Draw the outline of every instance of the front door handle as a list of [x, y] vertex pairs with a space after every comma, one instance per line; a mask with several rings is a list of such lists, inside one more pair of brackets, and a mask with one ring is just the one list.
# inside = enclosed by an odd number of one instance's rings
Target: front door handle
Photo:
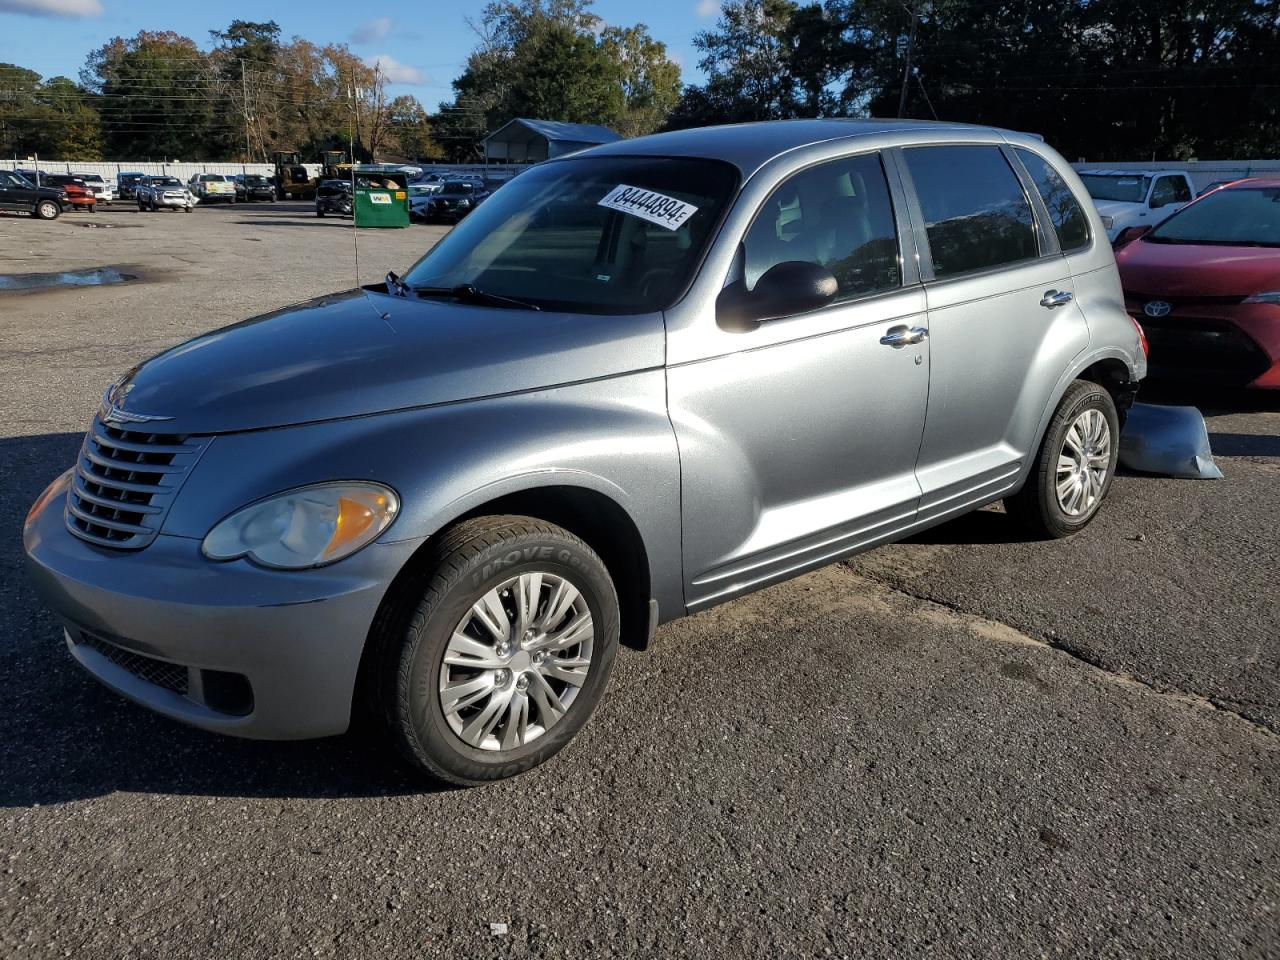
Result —
[[918, 344], [928, 338], [928, 329], [923, 327], [908, 327], [904, 325], [899, 325], [891, 328], [879, 339], [881, 344], [897, 348], [908, 345]]
[[1050, 309], [1070, 303], [1073, 299], [1073, 293], [1069, 291], [1048, 290], [1040, 301], [1040, 305]]

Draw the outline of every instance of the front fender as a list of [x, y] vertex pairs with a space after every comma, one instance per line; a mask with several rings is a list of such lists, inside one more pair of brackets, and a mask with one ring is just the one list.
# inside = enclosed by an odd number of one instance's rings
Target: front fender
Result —
[[683, 609], [680, 545], [679, 462], [675, 439], [665, 407], [665, 379], [660, 369], [558, 388], [336, 421], [214, 437], [178, 496], [164, 526], [163, 533], [202, 539], [221, 518], [253, 500], [301, 485], [339, 479], [367, 479], [391, 485], [401, 497], [401, 513], [380, 541], [423, 540], [461, 516], [497, 498], [537, 487], [574, 485], [609, 497], [631, 518], [646, 545], [653, 596], [664, 610]]

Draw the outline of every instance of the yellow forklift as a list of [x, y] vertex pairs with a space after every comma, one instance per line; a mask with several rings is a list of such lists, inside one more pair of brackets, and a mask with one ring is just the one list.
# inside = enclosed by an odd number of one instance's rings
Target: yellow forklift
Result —
[[278, 199], [309, 199], [314, 197], [319, 178], [313, 178], [297, 152], [275, 152], [274, 157], [274, 180]]

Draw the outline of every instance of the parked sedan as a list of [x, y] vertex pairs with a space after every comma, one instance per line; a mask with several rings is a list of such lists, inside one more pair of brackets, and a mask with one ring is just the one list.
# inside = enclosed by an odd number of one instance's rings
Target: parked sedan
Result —
[[162, 208], [181, 209], [189, 214], [198, 201], [179, 179], [172, 176], [155, 176], [146, 178], [136, 186], [137, 209], [155, 211]]
[[425, 220], [436, 221], [457, 222], [467, 216], [489, 196], [490, 192], [481, 180], [449, 180], [444, 182], [439, 191], [423, 202], [421, 215]]
[[318, 217], [323, 217], [327, 214], [332, 213], [343, 215], [351, 215], [353, 210], [352, 193], [351, 183], [347, 180], [334, 179], [323, 181], [318, 185], [315, 198], [315, 212]]
[[1250, 179], [1229, 184], [1205, 195], [1153, 229], [1137, 228], [1122, 239], [1117, 261], [1129, 312], [1143, 324], [1151, 346], [1152, 372], [1203, 383], [1280, 389], [1280, 179]]
[[94, 192], [83, 180], [76, 176], [67, 174], [44, 174], [42, 178], [42, 184], [62, 190], [66, 197], [63, 204], [78, 210], [82, 209], [88, 212], [95, 212], [97, 199]]
[[0, 170], [0, 211], [30, 213], [33, 217], [48, 221], [57, 219], [68, 199], [67, 195], [61, 188], [45, 186], [37, 187], [31, 181], [14, 171]]
[[274, 203], [275, 197], [275, 189], [265, 176], [253, 174], [239, 174], [232, 178], [237, 200], [243, 202], [265, 201]]

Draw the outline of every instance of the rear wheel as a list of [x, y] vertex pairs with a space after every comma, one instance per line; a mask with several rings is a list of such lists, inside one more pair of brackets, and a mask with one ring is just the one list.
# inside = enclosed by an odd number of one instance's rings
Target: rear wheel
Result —
[[1038, 536], [1056, 538], [1069, 536], [1084, 528], [1095, 516], [1112, 483], [1119, 452], [1119, 419], [1113, 399], [1103, 387], [1088, 381], [1075, 381], [1067, 390], [1047, 428], [1030, 475], [1020, 493], [1005, 500], [1006, 509], [1028, 532]]
[[444, 535], [436, 554], [437, 564], [416, 593], [395, 612], [393, 604], [376, 634], [375, 694], [385, 726], [401, 753], [416, 767], [437, 778], [464, 786], [514, 776], [546, 761], [566, 745], [588, 720], [607, 686], [618, 643], [619, 615], [615, 590], [603, 562], [587, 544], [564, 529], [530, 517], [501, 516], [467, 520]]
[[54, 200], [41, 200], [36, 206], [34, 211], [37, 218], [47, 221], [51, 221], [57, 219], [61, 212], [59, 205]]

